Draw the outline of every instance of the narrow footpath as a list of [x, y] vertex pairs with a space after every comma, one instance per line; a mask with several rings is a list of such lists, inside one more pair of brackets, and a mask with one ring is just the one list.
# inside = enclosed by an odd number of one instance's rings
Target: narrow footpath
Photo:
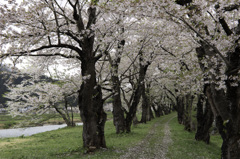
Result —
[[166, 154], [167, 156], [168, 148], [172, 142], [171, 138], [171, 134], [169, 124], [170, 121], [176, 117], [176, 116], [173, 117], [164, 119], [163, 121], [157, 122], [154, 124], [148, 134], [143, 140], [133, 147], [129, 148], [125, 154], [120, 157], [120, 159], [167, 159]]

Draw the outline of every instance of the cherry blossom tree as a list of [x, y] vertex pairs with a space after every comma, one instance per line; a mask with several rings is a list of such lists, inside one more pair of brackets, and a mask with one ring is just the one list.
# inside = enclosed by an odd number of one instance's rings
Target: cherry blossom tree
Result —
[[[219, 1], [180, 0], [174, 1], [160, 0], [144, 1], [138, 0], [134, 1], [84, 0], [68, 0], [60, 2], [56, 0], [32, 1], [26, 0], [21, 3], [9, 0], [9, 5], [1, 5], [1, 17], [0, 33], [1, 51], [0, 58], [14, 57], [15, 64], [23, 57], [53, 58], [64, 65], [63, 59], [67, 59], [70, 64], [76, 64], [75, 68], [79, 67], [78, 72], [82, 74], [78, 79], [79, 106], [83, 123], [83, 145], [90, 151], [106, 146], [104, 135], [104, 125], [107, 118], [103, 108], [104, 97], [110, 97], [101, 91], [103, 89], [112, 91], [114, 123], [117, 133], [124, 132], [130, 132], [133, 119], [142, 95], [143, 110], [149, 110], [147, 94], [159, 92], [159, 97], [153, 97], [154, 104], [164, 100], [167, 109], [171, 109], [170, 102], [177, 109], [179, 122], [184, 123], [186, 130], [191, 130], [191, 115], [193, 104], [193, 99], [198, 95], [198, 103], [199, 121], [203, 115], [202, 107], [204, 102], [208, 107], [205, 116], [207, 123], [204, 129], [204, 138], [209, 141], [209, 131], [211, 120], [210, 106], [216, 120], [219, 131], [223, 139], [222, 152], [222, 158], [239, 158], [239, 141], [240, 121], [239, 94], [240, 90], [239, 83], [239, 41], [240, 25], [238, 9], [240, 5], [238, 1]], [[111, 84], [110, 88], [104, 88], [104, 84]], [[124, 109], [122, 98], [128, 107]], [[60, 95], [67, 94], [68, 90], [64, 90]], [[144, 112], [142, 122], [146, 122]], [[157, 87], [149, 89], [150, 84]], [[46, 99], [37, 101], [41, 104]], [[124, 111], [127, 115], [124, 120]], [[37, 86], [42, 89], [44, 86]]]
[[107, 42], [113, 40], [108, 37], [110, 36], [105, 36], [112, 24], [105, 22], [107, 12], [103, 12], [102, 10], [108, 1], [82, 1], [78, 0], [74, 1], [69, 0], [60, 2], [55, 0], [35, 1], [28, 1], [28, 0], [21, 3], [17, 3], [14, 1], [9, 1], [10, 5], [1, 5], [1, 41], [2, 49], [0, 57], [3, 58], [10, 56], [19, 57], [24, 56], [33, 57], [31, 56], [44, 57], [54, 57], [71, 59], [78, 60], [81, 65], [81, 73], [82, 79], [79, 79], [81, 86], [79, 89], [79, 106], [83, 123], [83, 145], [90, 151], [102, 147], [106, 147], [104, 135], [104, 124], [106, 120], [106, 115], [103, 110], [101, 87], [97, 85], [95, 64], [100, 59], [107, 48]]
[[195, 49], [198, 56], [201, 68], [205, 75], [205, 79], [204, 92], [210, 104], [216, 120], [219, 131], [223, 139], [222, 150], [222, 158], [238, 158], [240, 155], [238, 150], [239, 148], [239, 134], [239, 115], [236, 115], [240, 112], [239, 105], [239, 31], [239, 12], [237, 11], [239, 7], [239, 1], [197, 1], [185, 3], [185, 1], [177, 2], [178, 4], [183, 5], [177, 10], [173, 8], [165, 11], [170, 15], [176, 19], [190, 30], [192, 31], [199, 46]]
[[73, 121], [73, 117], [70, 113], [69, 107], [72, 111], [73, 103], [75, 102], [70, 103], [69, 98], [73, 97], [73, 99], [77, 99], [77, 91], [78, 87], [77, 87], [72, 83], [62, 82], [43, 82], [34, 80], [27, 79], [29, 80], [25, 80], [20, 84], [15, 86], [11, 86], [14, 88], [10, 88], [10, 92], [5, 95], [9, 100], [7, 103], [8, 109], [13, 116], [20, 115], [29, 115], [38, 114], [42, 115], [51, 109], [54, 109], [63, 119], [68, 126], [75, 126], [75, 123]]

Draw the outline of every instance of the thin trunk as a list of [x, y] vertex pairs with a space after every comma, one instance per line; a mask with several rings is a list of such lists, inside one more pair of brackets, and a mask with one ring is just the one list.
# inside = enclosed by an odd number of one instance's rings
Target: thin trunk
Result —
[[144, 123], [148, 122], [147, 121], [147, 117], [149, 113], [149, 107], [148, 109], [149, 105], [148, 98], [146, 92], [145, 85], [143, 82], [142, 93], [142, 114], [141, 121], [139, 122]]
[[127, 133], [131, 132], [131, 128], [132, 122], [137, 110], [137, 107], [139, 103], [142, 93], [144, 85], [144, 81], [148, 66], [150, 65], [150, 62], [147, 62], [149, 63], [143, 65], [143, 56], [141, 51], [139, 54], [139, 64], [140, 62], [139, 77], [137, 83], [137, 87], [134, 91], [133, 101], [130, 108], [129, 107], [129, 112], [128, 112], [125, 120], [126, 122], [126, 131]]
[[70, 124], [70, 126], [74, 127], [75, 126], [76, 126], [74, 122], [73, 121], [73, 117], [72, 119], [72, 120], [71, 120], [68, 109], [68, 104], [67, 97], [65, 97], [65, 115]]
[[67, 125], [68, 126], [72, 126], [72, 125], [71, 121], [67, 118], [65, 114], [57, 108], [55, 106], [55, 109], [61, 116]]
[[128, 113], [127, 114], [125, 121], [126, 119], [126, 131], [127, 133], [131, 132], [131, 128], [132, 122], [136, 113], [138, 104], [140, 100], [141, 94], [141, 87], [139, 86], [137, 86], [137, 88], [134, 92], [134, 94], [133, 103], [132, 103]]

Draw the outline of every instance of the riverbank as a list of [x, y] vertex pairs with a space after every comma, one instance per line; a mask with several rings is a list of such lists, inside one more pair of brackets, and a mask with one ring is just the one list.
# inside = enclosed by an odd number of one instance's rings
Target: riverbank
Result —
[[[134, 152], [136, 154], [139, 146], [141, 147], [141, 152], [136, 155], [139, 155], [142, 153], [150, 158], [157, 158], [161, 159], [160, 155], [163, 155], [167, 158], [173, 159], [186, 158], [202, 158], [207, 159], [216, 158], [220, 158], [220, 144], [219, 136], [215, 136], [216, 140], [211, 141], [210, 145], [207, 145], [202, 142], [198, 142], [194, 140], [194, 133], [190, 133], [185, 131], [182, 125], [179, 125], [175, 117], [177, 113], [172, 113], [172, 114], [155, 119], [145, 124], [140, 124], [132, 128], [132, 133], [126, 134], [115, 134], [115, 129], [111, 121], [106, 122], [105, 132], [107, 147], [109, 148], [100, 150], [93, 154], [84, 154], [85, 151], [82, 147], [82, 139], [81, 137], [82, 127], [78, 126], [73, 128], [65, 128], [44, 133], [37, 134], [29, 137], [24, 136], [16, 138], [0, 139], [0, 159], [18, 158], [33, 159], [31, 158], [40, 159], [45, 159], [66, 158], [71, 159], [76, 158], [107, 159], [113, 159], [131, 156]], [[168, 145], [164, 151], [160, 152], [166, 144]], [[179, 157], [180, 153], [182, 157]]]
[[[8, 129], [4, 129], [0, 130], [0, 138], [7, 138], [14, 137], [29, 136], [40, 133], [49, 131], [56, 130], [62, 128], [67, 127], [67, 124], [62, 124], [60, 125], [48, 125], [32, 127], [24, 128]], [[76, 123], [76, 125], [82, 125], [82, 123]]]

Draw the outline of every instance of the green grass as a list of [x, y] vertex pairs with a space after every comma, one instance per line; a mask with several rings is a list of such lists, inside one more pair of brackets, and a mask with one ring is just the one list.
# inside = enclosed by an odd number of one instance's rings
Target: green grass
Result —
[[[40, 116], [35, 115], [33, 116], [19, 116], [13, 117], [9, 114], [0, 114], [0, 129], [6, 129], [11, 128], [17, 125], [19, 125], [22, 127], [26, 127], [37, 126], [45, 124], [50, 124], [52, 125], [57, 124], [61, 124], [65, 123], [62, 117], [58, 114], [44, 114]], [[80, 116], [78, 113], [74, 113], [74, 121], [77, 122], [81, 122]], [[113, 118], [113, 116], [111, 112], [107, 112], [108, 120], [114, 119]]]
[[16, 116], [18, 117], [12, 118], [10, 115], [6, 114], [0, 114], [0, 129], [7, 129], [12, 127], [17, 124], [26, 119], [26, 117], [22, 117]]
[[82, 144], [81, 135], [81, 127], [69, 128], [60, 129], [55, 131], [47, 132], [31, 136], [32, 137], [24, 137], [4, 139], [0, 139], [0, 158], [2, 159], [15, 158], [13, 159], [23, 158], [27, 158], [31, 159], [34, 158], [38, 159], [49, 158], [79, 158], [80, 155], [82, 159], [83, 158], [115, 158], [119, 156], [123, 150], [126, 150], [126, 147], [130, 146], [136, 143], [142, 139], [146, 135], [151, 124], [145, 124], [134, 127], [133, 132], [129, 134], [115, 134], [115, 130], [112, 124], [112, 121], [107, 121], [106, 126], [105, 132], [107, 143], [108, 149], [99, 151], [92, 155], [84, 155], [85, 150], [81, 148]]
[[[41, 115], [25, 116], [19, 116], [13, 117], [9, 114], [0, 114], [0, 129], [6, 129], [11, 128], [14, 126], [19, 125], [22, 127], [37, 126], [45, 124], [62, 124], [65, 122], [59, 114], [45, 114]], [[74, 121], [77, 122], [81, 122], [80, 115], [76, 113], [74, 113]]]
[[132, 146], [142, 140], [146, 135], [153, 124], [160, 119], [156, 119], [146, 124], [141, 124], [134, 126], [131, 133], [127, 134], [116, 134], [115, 129], [113, 125], [111, 120], [106, 122], [106, 126], [105, 131], [106, 141], [108, 149], [104, 150], [97, 151], [96, 153], [89, 155], [84, 155], [85, 150], [82, 147], [82, 141], [81, 134], [82, 128], [80, 127], [59, 129], [54, 131], [42, 133], [28, 137], [24, 137], [4, 139], [0, 139], [0, 158], [2, 159], [15, 158], [13, 159], [24, 158], [34, 158], [38, 159], [47, 158], [83, 158], [103, 159], [110, 158], [118, 158], [128, 147]]
[[171, 159], [183, 159], [181, 158], [188, 159], [215, 159], [220, 158], [221, 152], [221, 147], [222, 141], [221, 137], [217, 135], [213, 136], [211, 136], [210, 140], [210, 144], [208, 145], [201, 141], [201, 142], [194, 140], [195, 134], [194, 132], [190, 132], [184, 131], [184, 127], [183, 125], [179, 125], [176, 118], [170, 122], [171, 132], [171, 137], [173, 141], [173, 144], [169, 147], [169, 151], [168, 156]]
[[[80, 126], [72, 128], [65, 128], [48, 132], [38, 134], [28, 137], [20, 136], [22, 137], [14, 138], [0, 139], [0, 159], [54, 159], [58, 158], [69, 159], [81, 158], [102, 159], [116, 159], [125, 152], [129, 147], [133, 146], [142, 140], [148, 133], [156, 122], [160, 122], [160, 126], [156, 128], [158, 136], [163, 136], [164, 123], [174, 116], [176, 116], [176, 113], [172, 113], [172, 114], [155, 119], [151, 121], [146, 124], [140, 124], [132, 128], [132, 133], [126, 134], [115, 134], [115, 129], [112, 123], [112, 119], [106, 122], [105, 133], [106, 141], [108, 149], [102, 149], [98, 151], [93, 154], [84, 154], [85, 151], [82, 147], [82, 139], [81, 137], [82, 127]], [[174, 142], [170, 148], [168, 152], [168, 158], [176, 158], [180, 159], [184, 158], [201, 158], [200, 156], [205, 156], [203, 158], [219, 158], [220, 154], [219, 137], [215, 137], [214, 141], [209, 146], [201, 142], [194, 141], [194, 133], [189, 133], [183, 130], [183, 126], [179, 125], [176, 121], [175, 117], [170, 123], [172, 138]], [[154, 147], [154, 142], [155, 137], [150, 138], [150, 147]]]

